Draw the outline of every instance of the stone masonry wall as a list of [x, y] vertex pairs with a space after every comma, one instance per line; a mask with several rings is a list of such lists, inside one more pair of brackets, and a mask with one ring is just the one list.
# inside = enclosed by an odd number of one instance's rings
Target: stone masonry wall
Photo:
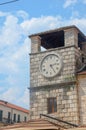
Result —
[[[77, 49], [73, 46], [69, 46], [71, 47], [65, 47], [61, 48], [63, 47], [56, 49], [48, 50], [44, 52], [38, 53], [32, 53], [30, 56], [30, 86], [33, 87], [48, 85], [54, 85], [52, 84], [62, 83], [67, 81], [67, 82], [71, 80], [74, 80], [75, 76], [74, 78], [75, 74], [76, 66], [76, 56], [79, 57], [76, 55]], [[50, 78], [46, 78], [41, 74], [40, 69], [40, 65], [42, 58], [46, 55], [51, 53], [59, 53], [62, 58], [63, 62], [63, 66], [60, 74], [54, 77], [49, 79]]]
[[[74, 82], [76, 81], [75, 73], [76, 69], [76, 59], [80, 56], [79, 54], [79, 50], [74, 46], [67, 46], [69, 47], [64, 47], [48, 50], [44, 52], [36, 53], [32, 53], [30, 56], [30, 84], [31, 88], [30, 93], [30, 97], [31, 115], [31, 119], [35, 119], [39, 118], [40, 114], [48, 114], [47, 111], [47, 98], [52, 97], [57, 97], [57, 112], [52, 114], [58, 117], [69, 122], [71, 122], [77, 124], [79, 123], [78, 108], [78, 101], [77, 86]], [[43, 57], [48, 54], [52, 54], [50, 53], [59, 53], [62, 58], [63, 62], [63, 66], [60, 74], [52, 78], [46, 78], [41, 74], [40, 69], [40, 64]]]
[[53, 85], [51, 86], [41, 87], [31, 91], [31, 100], [30, 98], [31, 104], [31, 117], [32, 119], [36, 119], [40, 117], [40, 114], [48, 114], [47, 111], [48, 113], [47, 102], [47, 98], [52, 97], [56, 97], [57, 99], [57, 111], [56, 113], [52, 113], [54, 116], [69, 122], [71, 122], [75, 124], [78, 124], [79, 120], [78, 115], [78, 111], [77, 96], [77, 89], [75, 84], [66, 85], [68, 84], [64, 85], [66, 86], [59, 86], [61, 85], [57, 86], [58, 85], [54, 86]]

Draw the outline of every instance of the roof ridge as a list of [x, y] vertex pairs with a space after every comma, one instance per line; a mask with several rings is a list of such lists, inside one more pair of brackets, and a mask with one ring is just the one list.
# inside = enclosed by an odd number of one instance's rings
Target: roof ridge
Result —
[[18, 110], [22, 111], [26, 113], [29, 113], [29, 110], [20, 106], [13, 104], [3, 100], [0, 100], [0, 104], [5, 106], [8, 107]]

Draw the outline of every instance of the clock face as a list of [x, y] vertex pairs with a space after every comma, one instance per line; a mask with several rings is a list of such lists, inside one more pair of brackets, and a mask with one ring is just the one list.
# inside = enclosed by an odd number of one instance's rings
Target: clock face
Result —
[[48, 54], [48, 55], [44, 57], [40, 65], [40, 68], [41, 72], [43, 75], [44, 76], [48, 78], [49, 77], [53, 77], [57, 75], [60, 71], [62, 67], [62, 60], [59, 55], [60, 54]]

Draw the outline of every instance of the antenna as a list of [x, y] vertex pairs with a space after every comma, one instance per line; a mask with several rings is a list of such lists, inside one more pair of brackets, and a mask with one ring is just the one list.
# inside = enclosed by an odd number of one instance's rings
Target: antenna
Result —
[[7, 4], [19, 1], [20, 0], [13, 0], [9, 1], [1, 3], [0, 4], [1, 5]]

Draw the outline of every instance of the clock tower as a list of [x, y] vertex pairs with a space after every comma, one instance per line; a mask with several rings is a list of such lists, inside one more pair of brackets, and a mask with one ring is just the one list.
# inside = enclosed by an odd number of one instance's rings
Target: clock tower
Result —
[[66, 26], [68, 27], [64, 27], [53, 30], [48, 31], [35, 34], [29, 36], [31, 39], [31, 44], [30, 65], [30, 113], [31, 119], [38, 119], [40, 116], [40, 114], [47, 114], [52, 115], [66, 121], [78, 124], [80, 120], [79, 110], [78, 89], [77, 82], [76, 78], [77, 72], [83, 65], [82, 54], [81, 52], [84, 52], [83, 46], [82, 42], [86, 42], [86, 39], [83, 33], [75, 26]]

